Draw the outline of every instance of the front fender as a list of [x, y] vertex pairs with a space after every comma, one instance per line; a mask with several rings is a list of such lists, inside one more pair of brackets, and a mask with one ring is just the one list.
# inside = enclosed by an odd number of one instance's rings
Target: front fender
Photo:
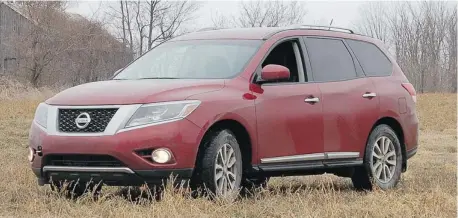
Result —
[[227, 87], [223, 89], [215, 92], [205, 93], [198, 95], [193, 98], [202, 102], [200, 106], [186, 118], [201, 128], [201, 131], [199, 135], [200, 142], [202, 142], [203, 137], [214, 124], [224, 120], [230, 120], [238, 122], [245, 128], [249, 135], [252, 147], [252, 160], [256, 160], [257, 150], [256, 112], [255, 111], [254, 99], [250, 99], [245, 97], [247, 93], [252, 93], [247, 88], [246, 90]]

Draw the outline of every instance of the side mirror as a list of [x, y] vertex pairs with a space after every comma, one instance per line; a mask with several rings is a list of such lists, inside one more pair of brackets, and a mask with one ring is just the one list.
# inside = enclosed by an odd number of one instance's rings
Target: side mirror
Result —
[[261, 73], [261, 79], [265, 81], [269, 81], [283, 79], [289, 79], [290, 77], [290, 73], [289, 69], [280, 65], [270, 64], [263, 67]]

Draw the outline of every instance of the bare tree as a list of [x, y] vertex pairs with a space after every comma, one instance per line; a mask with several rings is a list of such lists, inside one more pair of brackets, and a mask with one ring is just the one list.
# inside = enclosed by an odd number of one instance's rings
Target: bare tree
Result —
[[14, 6], [22, 16], [21, 23], [14, 23], [19, 27], [23, 27], [15, 40], [14, 46], [18, 51], [18, 56], [20, 60], [20, 69], [16, 74], [16, 78], [21, 79], [26, 76], [27, 81], [34, 86], [51, 85], [76, 85], [81, 83], [95, 81], [108, 78], [115, 70], [123, 66], [132, 59], [132, 54], [104, 28], [104, 23], [89, 20], [79, 15], [65, 12], [66, 2], [43, 1], [41, 2], [21, 2]]
[[149, 15], [148, 30], [148, 45], [147, 49], [149, 50], [153, 47], [152, 46], [156, 39], [153, 39], [153, 30], [156, 25], [157, 25], [157, 21], [156, 20], [159, 15], [160, 12], [158, 11], [159, 1], [152, 1], [152, 0], [148, 2], [149, 8], [149, 12], [148, 10]]
[[167, 40], [184, 33], [180, 32], [179, 31], [183, 23], [190, 21], [195, 17], [191, 16], [197, 11], [199, 5], [191, 2], [186, 1], [178, 2], [168, 2], [166, 8], [170, 9], [161, 17], [159, 24], [161, 40]]
[[133, 49], [134, 49], [133, 32], [132, 26], [132, 22], [133, 16], [131, 10], [132, 12], [132, 2], [127, 2], [127, 0], [124, 4], [126, 13], [125, 20], [121, 21], [126, 23], [126, 32], [128, 33], [129, 39], [130, 48]]
[[385, 2], [370, 2], [360, 8], [359, 15], [362, 17], [356, 25], [356, 30], [361, 33], [375, 38], [379, 39], [385, 43], [387, 43], [389, 38], [390, 31], [386, 12], [387, 14], [388, 4]]
[[233, 24], [232, 19], [222, 15], [218, 12], [214, 14], [213, 13], [211, 18], [212, 22], [214, 28], [228, 28], [236, 26], [237, 25]]
[[267, 1], [255, 0], [257, 1], [239, 1], [239, 13], [231, 18], [218, 15], [212, 19], [214, 27], [230, 26], [245, 27], [275, 27], [296, 24], [300, 24], [304, 19], [306, 12], [304, 3], [299, 1], [285, 1], [281, 0]]
[[433, 2], [426, 1], [422, 2], [404, 2], [391, 4], [394, 7], [387, 7], [387, 4], [373, 2], [365, 4], [361, 10], [361, 17], [356, 26], [362, 33], [379, 39], [392, 46], [397, 61], [410, 81], [420, 93], [434, 91], [456, 91], [456, 3], [446, 2]]
[[133, 7], [135, 10], [135, 16], [136, 26], [138, 35], [138, 39], [139, 47], [138, 45], [139, 55], [141, 55], [143, 54], [144, 46], [143, 47], [144, 40], [147, 37], [145, 33], [144, 33], [148, 25], [145, 18], [144, 17], [145, 14], [140, 0], [136, 1], [138, 2], [133, 2]]
[[64, 52], [70, 49], [74, 45], [75, 41], [65, 39], [76, 37], [74, 34], [70, 34], [69, 27], [62, 20], [63, 11], [65, 10], [65, 2], [50, 2], [22, 2], [20, 6], [32, 24], [29, 27], [27, 31], [29, 34], [18, 46], [23, 53], [30, 58], [31, 61], [25, 66], [30, 73], [30, 83], [34, 86], [38, 86], [38, 82], [43, 73], [45, 68], [56, 58]]
[[455, 9], [450, 13], [448, 17], [447, 28], [446, 38], [447, 44], [446, 48], [447, 50], [446, 54], [449, 56], [448, 63], [447, 71], [448, 73], [449, 71], [450, 75], [449, 81], [451, 82], [451, 91], [456, 93], [457, 91], [457, 45], [457, 39], [458, 41], [457, 34], [457, 10], [455, 6]]
[[124, 10], [124, 6], [123, 1], [120, 1], [121, 12], [122, 28], [123, 37], [122, 38], [123, 44], [126, 45], [126, 32], [125, 23], [124, 21], [126, 20], [126, 16]]
[[120, 1], [121, 11], [119, 11], [112, 7], [109, 14], [113, 19], [113, 26], [124, 34], [121, 35], [122, 41], [128, 42], [128, 43], [133, 50], [135, 50], [138, 55], [142, 55], [147, 50], [151, 49], [154, 44], [171, 38], [182, 32], [183, 32], [183, 25], [193, 19], [193, 15], [198, 9], [200, 4], [192, 1], [163, 1], [159, 0], [139, 1], [136, 2]]

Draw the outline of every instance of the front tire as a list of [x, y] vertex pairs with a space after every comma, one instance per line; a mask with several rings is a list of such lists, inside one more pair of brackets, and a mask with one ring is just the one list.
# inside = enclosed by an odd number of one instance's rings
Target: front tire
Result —
[[383, 190], [394, 188], [400, 180], [402, 171], [402, 155], [400, 142], [396, 134], [388, 125], [383, 124], [376, 127], [371, 133], [368, 140], [364, 157], [364, 167], [359, 167], [355, 169], [352, 179], [355, 188], [360, 189], [372, 189], [372, 183]]
[[196, 176], [200, 184], [198, 186], [203, 187], [216, 196], [221, 196], [225, 197], [238, 192], [240, 188], [242, 176], [242, 157], [238, 142], [237, 141], [234, 134], [229, 130], [223, 130], [218, 132], [204, 144], [206, 149], [203, 151], [202, 160], [197, 168], [198, 172]]

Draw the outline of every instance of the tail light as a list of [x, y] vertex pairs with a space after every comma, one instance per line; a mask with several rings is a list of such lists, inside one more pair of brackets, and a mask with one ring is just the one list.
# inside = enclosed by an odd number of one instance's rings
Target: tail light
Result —
[[411, 83], [402, 83], [402, 86], [408, 91], [412, 98], [415, 103], [416, 103], [416, 93], [415, 89]]

